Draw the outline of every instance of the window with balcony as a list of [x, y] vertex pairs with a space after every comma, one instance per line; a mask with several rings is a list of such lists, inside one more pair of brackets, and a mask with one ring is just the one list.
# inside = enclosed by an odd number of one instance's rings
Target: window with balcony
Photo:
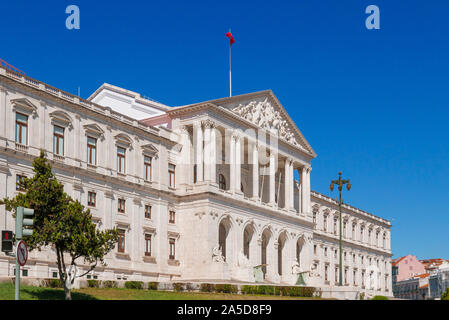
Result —
[[117, 147], [117, 171], [122, 174], [125, 174], [125, 170], [126, 170], [125, 166], [126, 154], [126, 149], [121, 147]]
[[65, 129], [62, 127], [55, 125], [54, 126], [53, 145], [53, 153], [60, 156], [64, 156], [64, 133]]
[[88, 195], [88, 206], [91, 207], [96, 207], [96, 193], [94, 192], [90, 192], [89, 190]]
[[175, 224], [175, 211], [169, 211], [169, 223], [174, 224]]
[[25, 191], [25, 187], [23, 185], [24, 179], [27, 177], [23, 175], [18, 175], [17, 173], [16, 178], [16, 191]]
[[145, 218], [150, 219], [151, 219], [151, 214], [152, 206], [150, 205], [145, 205]]
[[151, 234], [145, 234], [145, 256], [151, 256], [151, 244], [152, 238]]
[[174, 188], [175, 188], [175, 165], [173, 164], [169, 164], [168, 167], [169, 183], [169, 187]]
[[118, 252], [120, 253], [124, 253], [125, 251], [125, 230], [119, 229], [118, 232]]
[[124, 215], [125, 211], [125, 199], [118, 199], [118, 211], [119, 213], [123, 213]]
[[97, 163], [97, 139], [88, 136], [87, 139], [87, 160], [88, 164], [93, 165], [95, 166]]
[[171, 260], [175, 260], [175, 246], [176, 240], [174, 238], [170, 238], [169, 241], [169, 259]]
[[28, 124], [28, 116], [16, 112], [16, 143], [18, 143], [22, 145], [27, 145]]
[[152, 181], [152, 158], [147, 156], [144, 156], [144, 162], [145, 180], [148, 181]]

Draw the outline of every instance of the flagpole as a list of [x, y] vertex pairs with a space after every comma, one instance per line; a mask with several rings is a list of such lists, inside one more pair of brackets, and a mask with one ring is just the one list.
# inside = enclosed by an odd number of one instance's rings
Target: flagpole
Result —
[[[232, 45], [230, 41], [229, 54], [229, 74], [230, 80], [229, 78], [230, 86], [230, 97], [232, 97], [232, 81], [231, 64], [231, 49]], [[231, 33], [231, 29], [229, 29], [230, 34]]]

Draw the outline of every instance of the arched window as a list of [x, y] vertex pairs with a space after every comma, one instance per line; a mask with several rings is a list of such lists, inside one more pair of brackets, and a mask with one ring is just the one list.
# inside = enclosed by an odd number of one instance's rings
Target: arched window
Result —
[[223, 174], [220, 174], [219, 177], [219, 188], [222, 190], [226, 190], [226, 182], [225, 178]]

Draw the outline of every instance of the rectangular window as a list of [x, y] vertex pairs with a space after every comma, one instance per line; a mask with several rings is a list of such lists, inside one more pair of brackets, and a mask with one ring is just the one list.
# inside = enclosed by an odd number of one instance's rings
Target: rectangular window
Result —
[[323, 229], [326, 233], [327, 231], [327, 217], [324, 217], [323, 225]]
[[123, 253], [125, 252], [125, 230], [118, 229], [118, 252]]
[[52, 278], [58, 278], [58, 272], [52, 272]]
[[145, 218], [151, 219], [151, 214], [152, 206], [150, 205], [145, 205]]
[[58, 155], [63, 156], [64, 154], [64, 128], [54, 125], [54, 136], [53, 143], [54, 141], [53, 148], [53, 153]]
[[28, 127], [27, 123], [28, 119], [28, 116], [18, 113], [16, 113], [16, 143], [22, 144], [23, 145], [27, 145], [27, 135]]
[[174, 224], [175, 222], [175, 211], [169, 211], [169, 223]]
[[145, 256], [151, 256], [151, 235], [149, 234], [145, 234]]
[[145, 176], [145, 180], [150, 181], [152, 180], [152, 158], [147, 156], [144, 156], [144, 164]]
[[329, 266], [325, 265], [325, 281], [328, 281], [328, 267]]
[[88, 206], [92, 207], [96, 207], [96, 193], [94, 192], [88, 192]]
[[168, 167], [169, 179], [169, 187], [175, 188], [175, 165], [171, 164], [170, 163]]
[[196, 163], [193, 167], [193, 183], [197, 183], [197, 166]]
[[125, 199], [118, 199], [118, 212], [121, 213], [125, 213]]
[[334, 219], [334, 234], [337, 235], [337, 219]]
[[16, 175], [16, 191], [25, 191], [25, 189], [23, 185], [21, 185], [26, 177], [22, 175]]
[[175, 260], [175, 239], [171, 238], [169, 240], [169, 259], [171, 260]]
[[97, 164], [97, 157], [96, 153], [97, 149], [97, 139], [91, 137], [87, 137], [87, 160], [88, 164], [95, 165]]
[[125, 165], [126, 153], [126, 149], [121, 147], [117, 147], [117, 171], [120, 173], [124, 174], [125, 172]]

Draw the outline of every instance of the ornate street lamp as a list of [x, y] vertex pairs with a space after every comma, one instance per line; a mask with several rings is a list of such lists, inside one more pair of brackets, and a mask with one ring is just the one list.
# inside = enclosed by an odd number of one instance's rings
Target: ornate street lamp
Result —
[[334, 189], [334, 185], [338, 185], [339, 195], [339, 204], [340, 222], [340, 226], [339, 247], [340, 251], [339, 258], [339, 286], [343, 286], [342, 275], [342, 223], [342, 202], [341, 193], [344, 185], [346, 184], [348, 192], [351, 188], [350, 180], [342, 180], [341, 176], [342, 172], [339, 172], [339, 176], [338, 180], [332, 180], [330, 186], [330, 190], [333, 191]]

